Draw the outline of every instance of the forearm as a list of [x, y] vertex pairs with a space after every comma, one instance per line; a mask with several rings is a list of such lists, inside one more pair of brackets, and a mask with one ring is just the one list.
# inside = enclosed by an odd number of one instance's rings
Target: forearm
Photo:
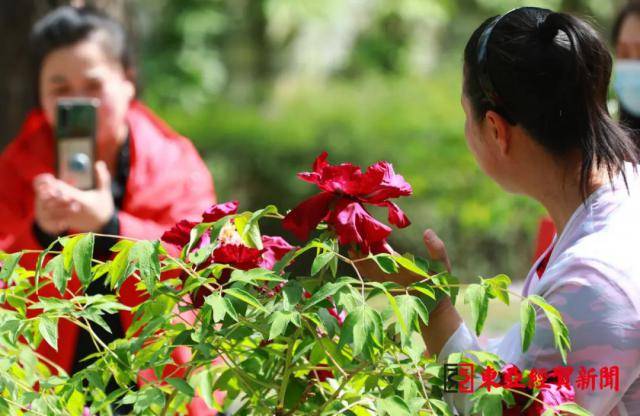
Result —
[[429, 322], [427, 326], [423, 324], [421, 330], [422, 336], [427, 347], [429, 354], [434, 355], [439, 355], [443, 347], [463, 322], [461, 317], [451, 302], [450, 297], [444, 297], [429, 315]]

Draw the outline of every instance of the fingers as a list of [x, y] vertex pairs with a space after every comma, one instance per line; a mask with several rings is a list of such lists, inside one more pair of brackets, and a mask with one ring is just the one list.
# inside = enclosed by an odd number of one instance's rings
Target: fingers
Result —
[[107, 191], [111, 192], [111, 176], [107, 167], [106, 163], [103, 161], [97, 161], [95, 165], [96, 181], [96, 186], [98, 190]]
[[35, 219], [41, 229], [50, 234], [54, 235], [58, 235], [65, 231], [68, 227], [66, 220], [67, 214], [62, 206], [52, 206], [51, 201], [49, 200], [44, 200], [36, 198], [34, 214]]
[[427, 250], [430, 256], [433, 260], [442, 262], [450, 273], [451, 271], [451, 267], [445, 245], [441, 239], [437, 235], [432, 229], [426, 229], [423, 235], [423, 240]]
[[52, 217], [65, 217], [72, 213], [77, 212], [77, 204], [75, 201], [56, 198], [46, 198], [41, 200], [43, 209]]
[[56, 178], [52, 175], [48, 173], [46, 173], [35, 176], [33, 180], [33, 185], [34, 189], [36, 189], [50, 183], [52, 183], [50, 182]]
[[48, 199], [54, 199], [66, 202], [70, 202], [76, 199], [80, 191], [73, 187], [49, 174], [42, 174], [35, 177], [33, 181], [33, 186], [36, 198], [45, 200]]

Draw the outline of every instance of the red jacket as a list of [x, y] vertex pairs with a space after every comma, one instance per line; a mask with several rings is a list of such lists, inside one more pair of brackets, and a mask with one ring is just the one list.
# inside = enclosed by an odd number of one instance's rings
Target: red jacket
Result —
[[[216, 201], [211, 175], [191, 142], [173, 131], [140, 102], [133, 102], [127, 115], [130, 132], [130, 169], [122, 206], [119, 212], [120, 235], [144, 239], [158, 239], [164, 231], [178, 221], [185, 218], [198, 219], [203, 211]], [[32, 183], [35, 176], [42, 173], [54, 173], [55, 157], [53, 132], [39, 109], [29, 114], [19, 134], [0, 156], [0, 250], [14, 252], [26, 249], [41, 249], [32, 232], [34, 217], [34, 195]], [[78, 328], [64, 319], [59, 321], [59, 333], [64, 335], [60, 340], [58, 353], [43, 342], [39, 349], [40, 353], [70, 372], [74, 357]], [[121, 301], [128, 306], [134, 306], [142, 300], [139, 293], [135, 291], [134, 279], [127, 279], [120, 292]], [[37, 255], [24, 255], [21, 265], [28, 268], [34, 268]], [[39, 291], [40, 296], [60, 296], [52, 284]], [[124, 330], [131, 324], [131, 314], [123, 311], [120, 315]], [[74, 292], [80, 285], [75, 276], [68, 286]]]

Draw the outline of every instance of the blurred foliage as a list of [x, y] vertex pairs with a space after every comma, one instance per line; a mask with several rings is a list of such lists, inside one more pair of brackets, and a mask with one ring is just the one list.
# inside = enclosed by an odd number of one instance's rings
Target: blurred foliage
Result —
[[414, 187], [415, 196], [400, 203], [413, 221], [413, 226], [392, 236], [398, 249], [422, 252], [421, 231], [428, 226], [439, 232], [447, 244], [458, 275], [464, 280], [504, 272], [516, 278], [523, 277], [532, 259], [536, 226], [544, 210], [535, 203], [503, 192], [479, 171], [464, 140], [464, 116], [460, 107], [461, 55], [468, 36], [485, 18], [524, 4], [567, 9], [592, 18], [607, 36], [611, 18], [621, 1], [569, 0], [367, 0], [138, 0], [142, 74], [145, 100], [175, 128], [194, 141], [213, 172], [220, 200], [238, 199], [251, 210], [272, 201], [283, 210], [291, 208], [314, 190], [296, 178], [294, 173], [309, 169], [315, 156], [326, 149], [332, 162], [351, 161], [365, 166], [381, 158], [392, 162]]

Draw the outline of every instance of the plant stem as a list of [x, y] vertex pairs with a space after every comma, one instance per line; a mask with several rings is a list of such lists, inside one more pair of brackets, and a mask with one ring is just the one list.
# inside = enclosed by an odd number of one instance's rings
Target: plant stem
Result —
[[281, 383], [278, 395], [278, 402], [276, 412], [281, 411], [284, 407], [284, 402], [285, 398], [286, 390], [291, 372], [291, 362], [293, 355], [293, 350], [295, 346], [295, 342], [300, 332], [299, 328], [290, 342], [288, 346], [285, 360], [285, 364], [282, 383]]

